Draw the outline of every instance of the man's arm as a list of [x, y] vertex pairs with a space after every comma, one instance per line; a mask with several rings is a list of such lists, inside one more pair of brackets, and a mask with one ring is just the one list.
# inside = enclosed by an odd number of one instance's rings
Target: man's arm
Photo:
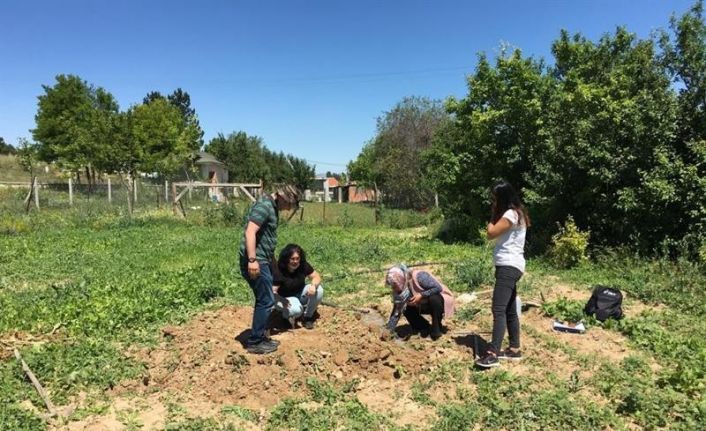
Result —
[[260, 274], [260, 267], [259, 262], [255, 259], [253, 263], [251, 260], [256, 257], [256, 235], [260, 228], [260, 226], [252, 221], [249, 221], [246, 227], [245, 234], [246, 256], [248, 260], [248, 273], [251, 279], [257, 278]]

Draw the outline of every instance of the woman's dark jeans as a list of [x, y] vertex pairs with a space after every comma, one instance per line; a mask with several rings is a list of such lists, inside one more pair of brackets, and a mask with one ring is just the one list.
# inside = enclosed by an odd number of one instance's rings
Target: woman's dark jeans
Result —
[[492, 300], [493, 327], [491, 347], [496, 354], [500, 352], [503, 338], [507, 327], [509, 337], [509, 344], [511, 348], [520, 348], [520, 325], [516, 307], [517, 283], [523, 274], [519, 269], [509, 266], [496, 266], [495, 275], [496, 280]]
[[[419, 306], [407, 306], [404, 311], [404, 315], [412, 327], [417, 330], [430, 330], [430, 335], [436, 337], [441, 335], [441, 323], [444, 310], [444, 300], [442, 294], [434, 294], [422, 300]], [[430, 326], [429, 323], [421, 314], [430, 314], [432, 322]]]

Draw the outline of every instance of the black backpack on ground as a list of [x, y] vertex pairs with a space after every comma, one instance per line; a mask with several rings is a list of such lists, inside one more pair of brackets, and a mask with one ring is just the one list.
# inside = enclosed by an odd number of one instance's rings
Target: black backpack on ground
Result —
[[602, 322], [609, 318], [620, 319], [623, 317], [622, 304], [623, 294], [617, 289], [601, 285], [597, 285], [594, 289], [591, 297], [584, 308], [584, 312], [588, 315], [595, 315], [596, 319]]

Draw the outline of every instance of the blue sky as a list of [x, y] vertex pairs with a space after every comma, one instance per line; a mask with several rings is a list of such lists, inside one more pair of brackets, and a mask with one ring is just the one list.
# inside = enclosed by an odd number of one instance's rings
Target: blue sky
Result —
[[19, 137], [30, 137], [42, 85], [53, 85], [56, 74], [74, 74], [113, 93], [123, 110], [139, 102], [150, 91], [169, 93], [179, 86], [190, 94], [207, 140], [216, 135], [240, 130], [262, 137], [269, 149], [291, 153], [315, 163], [317, 172], [345, 170], [345, 166], [375, 134], [375, 119], [404, 97], [413, 95], [439, 99], [467, 94], [465, 76], [473, 71], [479, 51], [494, 55], [502, 42], [521, 48], [524, 54], [551, 60], [550, 47], [562, 28], [583, 34], [593, 40], [621, 25], [645, 38], [656, 28], [667, 28], [671, 13], [683, 14], [693, 1], [624, 0], [450, 1], [293, 0], [269, 1], [150, 1], [0, 0], [0, 136], [15, 146]]

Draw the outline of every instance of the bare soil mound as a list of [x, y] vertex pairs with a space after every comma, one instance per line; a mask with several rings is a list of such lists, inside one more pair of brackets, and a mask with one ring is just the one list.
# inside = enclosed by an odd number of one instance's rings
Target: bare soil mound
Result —
[[226, 307], [215, 311], [206, 312], [184, 326], [163, 328], [163, 342], [155, 349], [134, 352], [136, 356], [147, 363], [147, 373], [140, 382], [132, 382], [123, 386], [122, 390], [189, 392], [192, 397], [203, 398], [217, 404], [235, 404], [256, 410], [271, 407], [286, 397], [297, 396], [307, 378], [341, 382], [348, 382], [355, 379], [360, 382], [375, 381], [384, 386], [391, 386], [383, 383], [401, 379], [406, 375], [417, 375], [432, 361], [440, 356], [450, 359], [471, 358], [470, 350], [466, 347], [452, 348], [450, 339], [434, 341], [426, 339], [405, 343], [381, 339], [379, 320], [362, 318], [360, 314], [339, 309], [324, 307], [313, 331], [302, 328], [273, 331], [273, 337], [281, 342], [278, 351], [268, 355], [253, 355], [246, 352], [240, 341], [246, 339], [252, 316], [252, 308]]

